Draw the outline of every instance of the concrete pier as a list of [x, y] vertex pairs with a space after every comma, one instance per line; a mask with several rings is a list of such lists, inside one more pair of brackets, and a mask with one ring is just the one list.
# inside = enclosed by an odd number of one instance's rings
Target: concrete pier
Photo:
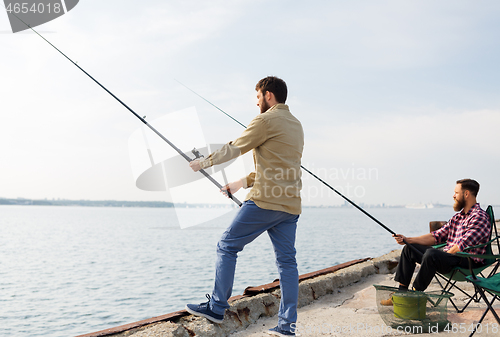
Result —
[[[370, 336], [374, 337], [408, 335], [408, 331], [398, 331], [386, 326], [378, 313], [373, 284], [396, 286], [393, 276], [401, 251], [397, 250], [375, 259], [363, 259], [313, 273], [302, 275], [299, 290], [299, 310], [297, 326], [301, 336]], [[78, 337], [101, 337], [105, 336], [124, 337], [256, 337], [270, 336], [265, 332], [277, 325], [277, 315], [280, 298], [279, 284], [277, 282], [257, 287], [247, 288], [243, 296], [234, 296], [230, 302], [231, 308], [226, 312], [224, 323], [214, 324], [204, 318], [196, 317], [182, 311], [119, 327], [85, 335]], [[472, 303], [465, 313], [459, 314], [455, 313], [453, 307], [449, 308], [448, 320], [456, 326], [456, 331], [425, 334], [420, 333], [419, 336], [428, 336], [443, 335], [457, 337], [468, 336], [470, 327], [478, 320], [485, 308], [484, 303]], [[488, 314], [483, 324], [484, 330], [474, 336], [500, 336], [500, 329], [492, 315]], [[433, 283], [428, 290], [438, 290], [438, 285]], [[462, 285], [472, 291], [472, 285], [464, 283]], [[460, 301], [465, 299], [457, 295], [453, 300]]]
[[[206, 319], [193, 316], [184, 311], [177, 312], [143, 321], [80, 336], [78, 337], [102, 337], [106, 336], [123, 337], [129, 336], [138, 337], [152, 336], [171, 337], [211, 336], [218, 337], [228, 336], [233, 333], [243, 331], [263, 317], [272, 317], [277, 314], [280, 300], [279, 282], [274, 282], [258, 287], [250, 287], [246, 289], [243, 295], [233, 297], [230, 301], [231, 308], [226, 311], [224, 322], [220, 324], [213, 324]], [[353, 261], [320, 271], [302, 275], [299, 287], [299, 308], [307, 306], [327, 294], [333, 294], [343, 288], [360, 281], [370, 275], [377, 274], [388, 274], [394, 269], [398, 262], [400, 252], [398, 250], [374, 259], [365, 259]]]

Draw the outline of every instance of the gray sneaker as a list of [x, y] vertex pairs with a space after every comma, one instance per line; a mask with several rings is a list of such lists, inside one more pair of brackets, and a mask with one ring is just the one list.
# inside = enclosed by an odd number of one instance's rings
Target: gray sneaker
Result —
[[271, 335], [282, 336], [296, 336], [296, 334], [292, 332], [283, 330], [277, 326], [273, 328], [268, 330], [267, 333]]
[[213, 312], [210, 308], [210, 295], [208, 294], [205, 296], [208, 298], [208, 302], [202, 303], [198, 305], [194, 304], [187, 304], [185, 308], [190, 314], [206, 318], [211, 321], [215, 323], [222, 323], [224, 318], [224, 315], [217, 314]]

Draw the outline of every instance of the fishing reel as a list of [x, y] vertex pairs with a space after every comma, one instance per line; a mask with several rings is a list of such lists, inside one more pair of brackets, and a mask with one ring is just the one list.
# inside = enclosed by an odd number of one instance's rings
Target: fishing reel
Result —
[[205, 158], [204, 157], [196, 148], [192, 148], [194, 149], [191, 151], [195, 156], [195, 158], [193, 160]]

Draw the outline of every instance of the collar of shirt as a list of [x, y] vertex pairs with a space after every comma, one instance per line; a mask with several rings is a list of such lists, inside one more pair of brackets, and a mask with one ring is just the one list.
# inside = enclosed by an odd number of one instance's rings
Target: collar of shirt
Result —
[[276, 109], [284, 109], [289, 111], [289, 109], [288, 105], [287, 105], [283, 103], [278, 103], [276, 104], [270, 108], [265, 112], [264, 113], [270, 112]]
[[468, 217], [473, 213], [471, 212], [476, 212], [480, 209], [480, 205], [478, 202], [471, 207], [467, 213], [464, 213], [464, 212], [463, 208], [460, 213], [460, 219], [464, 219]]

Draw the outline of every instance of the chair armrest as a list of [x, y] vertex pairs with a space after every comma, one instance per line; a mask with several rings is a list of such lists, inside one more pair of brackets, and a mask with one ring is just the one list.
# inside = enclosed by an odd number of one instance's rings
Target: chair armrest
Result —
[[438, 244], [431, 246], [436, 249], [442, 248], [442, 247], [446, 246], [446, 243], [442, 243]]
[[464, 252], [457, 252], [455, 255], [462, 257], [471, 258], [490, 259], [500, 259], [500, 255], [495, 255], [487, 254], [483, 255], [479, 254], [472, 254]]
[[496, 240], [500, 239], [500, 235], [499, 237], [496, 237], [487, 242], [486, 243], [473, 246], [467, 247], [464, 249], [464, 251], [469, 250], [475, 248], [480, 248], [486, 246], [492, 242]]
[[460, 257], [464, 257], [468, 258], [469, 266], [469, 270], [471, 275], [474, 280], [477, 279], [477, 278], [473, 271], [472, 264], [472, 258], [489, 259], [493, 259], [500, 260], [500, 255], [495, 255], [487, 254], [483, 255], [477, 254], [473, 254], [462, 252], [457, 252], [456, 255]]

